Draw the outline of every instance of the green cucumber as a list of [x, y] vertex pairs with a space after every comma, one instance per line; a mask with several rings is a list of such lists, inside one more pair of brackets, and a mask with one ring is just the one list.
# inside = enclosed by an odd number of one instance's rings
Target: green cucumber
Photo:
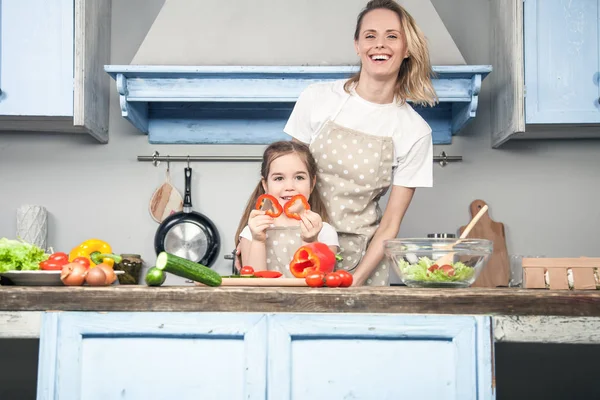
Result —
[[160, 286], [165, 282], [166, 278], [166, 274], [162, 270], [155, 267], [153, 267], [148, 270], [146, 275], [145, 277], [145, 281], [148, 286]]
[[203, 265], [174, 255], [166, 252], [161, 252], [158, 256], [156, 262], [156, 267], [161, 270], [182, 277], [211, 286], [220, 286], [222, 282], [222, 278], [218, 273]]

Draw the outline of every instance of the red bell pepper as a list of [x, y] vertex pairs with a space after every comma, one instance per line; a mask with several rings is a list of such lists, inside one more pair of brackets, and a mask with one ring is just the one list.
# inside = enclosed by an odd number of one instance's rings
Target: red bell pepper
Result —
[[67, 253], [61, 252], [56, 252], [49, 256], [48, 260], [42, 261], [39, 265], [40, 269], [45, 270], [62, 270], [62, 267], [69, 262]]
[[296, 251], [290, 264], [290, 270], [293, 275], [298, 278], [304, 278], [308, 275], [315, 272], [321, 272], [325, 274], [333, 272], [336, 264], [336, 256], [326, 244], [319, 242], [314, 242], [301, 247]]
[[263, 270], [259, 270], [261, 271], [256, 271], [254, 272], [254, 276], [258, 278], [278, 278], [282, 276], [283, 275], [281, 272], [277, 271]]
[[[262, 210], [262, 206], [263, 207], [266, 200], [269, 200], [272, 204], [272, 208], [267, 210], [265, 214], [275, 218], [281, 215], [283, 211], [283, 209], [278, 200], [274, 196], [267, 194], [262, 194], [257, 200], [255, 208], [258, 210]], [[274, 212], [273, 207], [275, 210]]]
[[296, 202], [298, 201], [302, 202], [299, 204], [306, 210], [310, 210], [310, 205], [307, 200], [303, 195], [299, 194], [294, 196], [286, 203], [284, 207], [284, 211], [285, 215], [292, 219], [301, 220], [300, 213], [291, 211], [291, 208], [296, 208]]

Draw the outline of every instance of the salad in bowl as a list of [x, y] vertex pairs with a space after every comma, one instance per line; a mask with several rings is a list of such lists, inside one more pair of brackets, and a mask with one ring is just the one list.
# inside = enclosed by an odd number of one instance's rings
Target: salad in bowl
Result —
[[467, 287], [473, 284], [486, 264], [493, 250], [493, 244], [490, 240], [478, 239], [466, 239], [424, 238], [422, 239], [395, 239], [389, 240], [384, 243], [385, 252], [391, 268], [397, 272], [402, 282], [409, 287]]

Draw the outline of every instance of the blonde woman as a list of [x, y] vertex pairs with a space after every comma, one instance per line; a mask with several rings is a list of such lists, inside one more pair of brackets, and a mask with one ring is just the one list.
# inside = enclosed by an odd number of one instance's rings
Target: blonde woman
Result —
[[[351, 79], [310, 85], [300, 96], [284, 130], [295, 140], [308, 144], [318, 164], [318, 188], [323, 198], [330, 221], [338, 233], [343, 268], [354, 274], [354, 285], [384, 286], [389, 284], [389, 271], [384, 261], [383, 241], [397, 236], [401, 222], [412, 199], [416, 187], [432, 187], [432, 139], [430, 126], [406, 101], [419, 105], [432, 106], [438, 101], [431, 82], [431, 68], [426, 40], [412, 17], [393, 0], [371, 0], [358, 16], [354, 38], [355, 48], [361, 62], [360, 72]], [[387, 205], [383, 214], [377, 202], [392, 186]]]

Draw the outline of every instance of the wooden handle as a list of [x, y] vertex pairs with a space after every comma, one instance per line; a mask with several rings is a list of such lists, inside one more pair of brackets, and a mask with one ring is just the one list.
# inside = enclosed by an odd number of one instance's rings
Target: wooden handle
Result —
[[468, 235], [472, 229], [479, 220], [485, 213], [488, 209], [488, 205], [484, 205], [480, 210], [473, 218], [469, 224], [466, 227], [460, 237], [460, 239], [465, 239]]
[[[461, 243], [461, 241], [465, 239], [475, 225], [488, 209], [488, 205], [484, 205], [468, 224], [458, 240], [452, 244], [445, 246], [445, 250], [451, 250], [455, 246]], [[448, 253], [441, 257], [436, 260], [434, 264], [440, 265], [449, 264], [452, 260], [455, 253]]]

